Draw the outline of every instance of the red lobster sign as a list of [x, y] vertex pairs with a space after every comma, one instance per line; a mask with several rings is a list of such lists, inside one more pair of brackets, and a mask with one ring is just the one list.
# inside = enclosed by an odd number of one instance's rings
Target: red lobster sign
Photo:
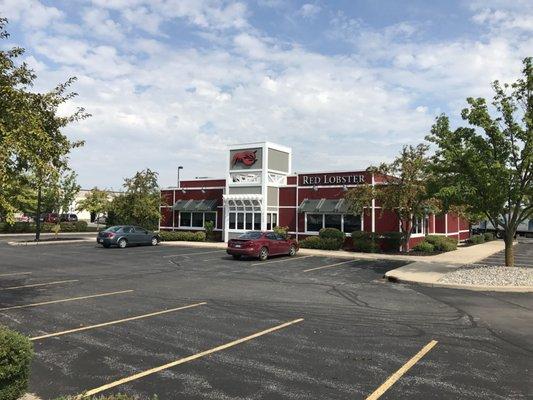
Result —
[[246, 166], [250, 166], [254, 164], [257, 160], [257, 150], [252, 151], [250, 150], [248, 151], [244, 151], [238, 152], [233, 155], [232, 161], [232, 165], [236, 165], [239, 161], [240, 162]]

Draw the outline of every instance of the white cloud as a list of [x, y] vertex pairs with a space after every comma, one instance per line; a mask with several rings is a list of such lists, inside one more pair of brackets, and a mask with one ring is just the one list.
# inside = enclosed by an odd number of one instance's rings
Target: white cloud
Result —
[[321, 11], [321, 7], [315, 4], [308, 3], [304, 4], [303, 4], [301, 8], [299, 9], [298, 14], [305, 18], [307, 18], [311, 19], [317, 16], [320, 12]]
[[26, 28], [36, 29], [45, 28], [55, 20], [61, 19], [64, 16], [63, 12], [56, 8], [43, 5], [39, 0], [0, 0], [0, 8], [4, 17], [6, 17], [13, 22], [19, 22]]
[[[86, 147], [73, 153], [72, 160], [84, 186], [119, 186], [121, 178], [147, 166], [161, 171], [161, 184], [174, 182], [174, 167], [178, 162], [186, 166], [185, 176], [222, 176], [226, 144], [244, 141], [271, 140], [293, 146], [296, 170], [360, 168], [392, 157], [403, 144], [419, 142], [427, 133], [440, 107], [459, 110], [465, 97], [471, 95], [490, 95], [489, 82], [495, 78], [512, 82], [520, 69], [520, 59], [532, 52], [533, 40], [516, 14], [498, 13], [495, 7], [473, 9], [473, 20], [489, 27], [485, 34], [473, 39], [422, 41], [423, 25], [407, 21], [379, 29], [370, 29], [363, 21], [338, 14], [333, 21], [330, 36], [351, 46], [352, 51], [337, 55], [323, 54], [306, 49], [304, 45], [270, 36], [251, 25], [248, 8], [242, 3], [218, 0], [147, 1], [93, 0], [95, 6], [86, 12], [82, 7], [80, 31], [66, 29], [72, 22], [64, 17], [63, 12], [44, 9], [48, 19], [66, 27], [61, 34], [55, 29], [35, 28], [24, 24], [35, 1], [25, 0], [25, 8], [11, 1], [8, 11], [28, 34], [26, 46], [32, 51], [27, 60], [39, 71], [38, 90], [45, 89], [74, 75], [79, 77], [74, 89], [81, 95], [64, 108], [71, 111], [77, 105], [85, 107], [94, 117], [68, 128], [69, 136], [86, 139]], [[194, 27], [193, 35], [201, 35], [208, 45], [173, 44], [170, 23], [182, 29]], [[100, 174], [100, 166], [120, 160], [113, 175]], [[531, 13], [523, 13], [522, 20], [530, 19]]]

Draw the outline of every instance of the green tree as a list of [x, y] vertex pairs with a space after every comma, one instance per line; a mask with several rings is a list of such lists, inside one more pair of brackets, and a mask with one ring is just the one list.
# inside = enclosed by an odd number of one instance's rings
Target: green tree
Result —
[[[0, 50], [0, 207], [9, 222], [13, 220], [13, 214], [17, 211], [16, 204], [8, 194], [15, 192], [24, 184], [22, 177], [32, 177], [31, 185], [37, 189], [37, 215], [41, 212], [42, 193], [43, 187], [57, 180], [61, 170], [66, 170], [68, 163], [68, 156], [72, 148], [83, 145], [82, 141], [70, 141], [62, 132], [63, 128], [73, 122], [90, 116], [82, 108], [78, 108], [73, 114], [65, 116], [58, 115], [58, 107], [77, 95], [67, 91], [76, 78], [71, 78], [47, 93], [38, 93], [30, 91], [36, 76], [26, 64], [17, 62], [19, 57], [25, 53], [23, 49], [16, 47], [8, 50]], [[7, 20], [0, 18], [0, 40], [9, 36], [5, 29]], [[36, 240], [39, 240], [41, 224], [37, 217]]]
[[467, 98], [468, 107], [462, 110], [461, 117], [471, 125], [451, 130], [448, 117], [444, 115], [438, 117], [427, 139], [436, 145], [437, 149], [433, 159], [435, 176], [439, 185], [437, 195], [447, 203], [462, 206], [471, 214], [476, 215], [482, 214], [495, 226], [502, 230], [505, 243], [505, 265], [514, 266], [513, 242], [518, 225], [533, 215], [533, 70], [531, 57], [523, 60], [523, 76], [511, 85], [507, 84], [502, 85], [496, 80], [492, 85], [495, 92], [492, 103], [494, 109], [490, 110], [486, 100], [482, 98]]
[[157, 229], [160, 217], [160, 193], [157, 181], [158, 173], [149, 169], [137, 172], [132, 178], [126, 178], [124, 184], [124, 193], [114, 198], [112, 202], [111, 209], [114, 213], [118, 223], [139, 225], [148, 229]]
[[367, 170], [379, 178], [378, 183], [361, 185], [351, 189], [344, 195], [350, 210], [353, 214], [363, 214], [365, 207], [370, 207], [373, 199], [378, 203], [382, 210], [392, 211], [396, 214], [400, 223], [400, 229], [402, 233], [402, 246], [404, 250], [408, 250], [408, 243], [414, 227], [414, 221], [425, 217], [429, 213], [436, 212], [440, 209], [438, 202], [428, 194], [428, 186], [430, 179], [430, 172], [428, 168], [429, 160], [427, 154], [428, 146], [423, 144], [416, 146], [405, 146], [399, 156], [390, 163], [383, 163], [376, 167], [372, 166]]
[[97, 187], [93, 187], [90, 191], [83, 199], [78, 202], [77, 209], [79, 211], [83, 211], [85, 210], [95, 214], [97, 223], [97, 230], [99, 225], [98, 217], [109, 210], [110, 207], [109, 194], [107, 191], [98, 189]]

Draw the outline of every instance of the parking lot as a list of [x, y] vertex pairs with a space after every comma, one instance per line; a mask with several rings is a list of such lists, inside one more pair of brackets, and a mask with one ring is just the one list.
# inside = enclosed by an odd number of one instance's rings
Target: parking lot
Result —
[[302, 256], [274, 258], [262, 263], [256, 260], [235, 261], [220, 250], [169, 246], [104, 249], [89, 243], [10, 247], [0, 243], [0, 322], [32, 338], [36, 351], [29, 390], [48, 400], [61, 395], [126, 393], [148, 398], [155, 393], [161, 399], [453, 399], [525, 399], [533, 393], [532, 371], [533, 341], [533, 298], [532, 294], [474, 292], [387, 283], [381, 278], [387, 270], [401, 266], [403, 262], [372, 260], [349, 261], [334, 258]]

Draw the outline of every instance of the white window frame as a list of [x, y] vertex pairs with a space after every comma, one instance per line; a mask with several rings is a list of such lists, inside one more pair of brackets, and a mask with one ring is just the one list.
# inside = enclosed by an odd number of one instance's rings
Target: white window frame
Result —
[[421, 237], [425, 236], [426, 232], [426, 218], [424, 217], [415, 217], [413, 222], [413, 226], [412, 230], [411, 237]]
[[[215, 225], [214, 229], [218, 229], [218, 211], [183, 211], [183, 213], [187, 213], [191, 214], [190, 223], [190, 225], [182, 225], [182, 219], [181, 217], [182, 211], [179, 211], [178, 216], [178, 228], [184, 228], [192, 230], [204, 230], [205, 222], [205, 214], [208, 213], [214, 213], [215, 215]], [[192, 214], [195, 213], [202, 213], [202, 227], [193, 227], [192, 224], [193, 219]]]
[[[349, 237], [351, 236], [351, 232], [345, 232], [344, 229], [344, 218], [346, 214], [324, 213], [312, 213], [305, 212], [304, 222], [305, 224], [305, 234], [317, 234], [320, 232], [318, 231], [309, 231], [307, 225], [307, 215], [310, 214], [318, 214], [322, 215], [322, 230], [325, 226], [325, 216], [328, 215], [341, 215], [341, 231], [343, 232]], [[361, 221], [361, 231], [363, 231], [363, 216], [362, 214], [360, 215]]]
[[[241, 210], [237, 211], [229, 211], [228, 214], [228, 229], [233, 232], [241, 232], [254, 231], [255, 221], [255, 219], [256, 213], [259, 218], [259, 221], [261, 221], [261, 213], [257, 211], [248, 211]], [[247, 213], [252, 215], [252, 229], [246, 229], [246, 217]], [[243, 214], [243, 229], [238, 229], [237, 226], [237, 214]], [[233, 228], [231, 225], [231, 219], [230, 217], [233, 213], [235, 216], [235, 224]]]

